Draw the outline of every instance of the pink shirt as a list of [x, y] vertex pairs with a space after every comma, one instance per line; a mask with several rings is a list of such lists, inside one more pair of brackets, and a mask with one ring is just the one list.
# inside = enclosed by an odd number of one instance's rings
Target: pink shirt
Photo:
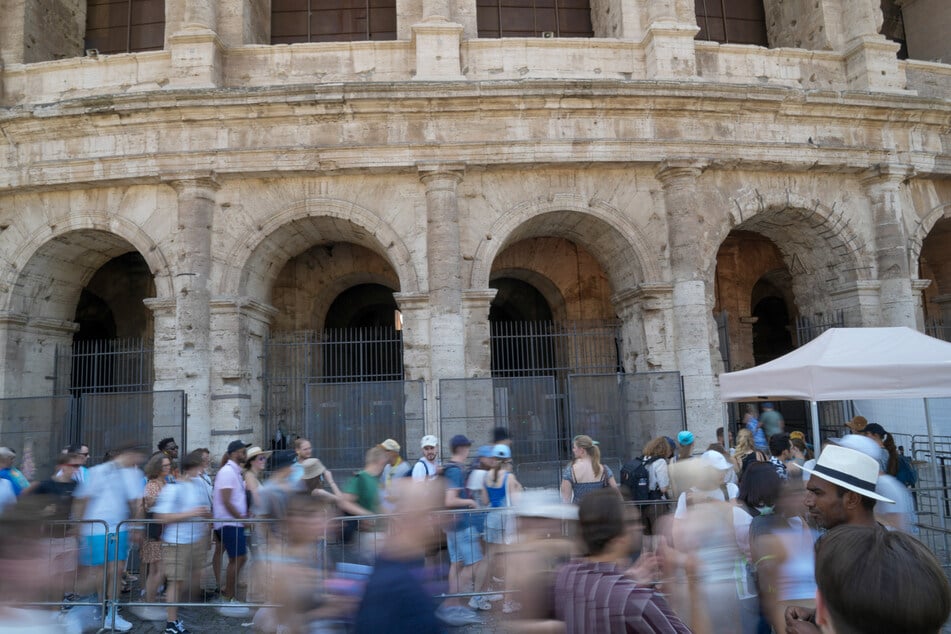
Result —
[[[247, 515], [247, 504], [245, 483], [239, 465], [230, 459], [218, 472], [215, 478], [213, 488], [213, 505], [212, 510], [214, 518], [230, 518], [234, 517], [228, 510], [224, 503], [223, 490], [230, 489], [229, 499], [233, 507], [237, 509], [241, 515], [237, 519], [244, 519]], [[219, 529], [223, 526], [241, 526], [242, 522], [236, 521], [234, 522], [214, 522], [214, 528]]]

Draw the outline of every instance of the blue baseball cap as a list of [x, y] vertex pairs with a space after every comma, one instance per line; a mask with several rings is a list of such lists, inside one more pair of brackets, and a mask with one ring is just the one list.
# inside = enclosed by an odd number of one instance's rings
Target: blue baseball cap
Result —
[[482, 458], [487, 458], [492, 457], [492, 446], [488, 445], [483, 445], [478, 448], [477, 453], [477, 457]]
[[464, 446], [470, 446], [474, 443], [463, 434], [459, 434], [452, 437], [450, 441], [450, 447], [453, 452], [459, 447]]

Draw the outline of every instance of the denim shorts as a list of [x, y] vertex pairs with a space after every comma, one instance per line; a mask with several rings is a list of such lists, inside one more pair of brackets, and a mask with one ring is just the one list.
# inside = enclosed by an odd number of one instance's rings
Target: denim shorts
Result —
[[[128, 531], [120, 531], [119, 533], [97, 534], [85, 536], [80, 550], [79, 563], [84, 566], [102, 566], [105, 562], [105, 557], [108, 557], [108, 561], [125, 561], [129, 552], [128, 537]], [[108, 546], [108, 555], [106, 551]]]
[[469, 566], [479, 562], [483, 557], [480, 540], [477, 530], [470, 525], [458, 530], [446, 531], [448, 549], [451, 563], [462, 562], [463, 566]]
[[234, 526], [226, 525], [214, 530], [230, 559], [247, 556], [247, 545], [244, 526]]

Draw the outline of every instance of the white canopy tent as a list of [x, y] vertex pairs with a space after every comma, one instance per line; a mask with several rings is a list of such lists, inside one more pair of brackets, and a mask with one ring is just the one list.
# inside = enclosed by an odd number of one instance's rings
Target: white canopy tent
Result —
[[[820, 437], [817, 402], [838, 400], [913, 399], [944, 398], [951, 397], [951, 343], [936, 339], [906, 327], [884, 327], [880, 328], [831, 328], [807, 344], [775, 360], [750, 369], [722, 374], [720, 378], [721, 401], [728, 402], [761, 400], [807, 400], [811, 402], [812, 433], [818, 455]], [[931, 419], [926, 402], [925, 411], [932, 467], [936, 483], [938, 479]]]

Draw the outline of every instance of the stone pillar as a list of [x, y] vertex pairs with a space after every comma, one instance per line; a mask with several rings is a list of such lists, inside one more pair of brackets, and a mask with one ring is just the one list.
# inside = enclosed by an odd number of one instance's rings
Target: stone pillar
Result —
[[484, 290], [468, 290], [463, 293], [462, 302], [463, 321], [465, 334], [465, 368], [464, 377], [491, 377], [491, 354], [489, 313], [492, 300], [496, 297], [497, 290], [489, 288]]
[[672, 299], [673, 285], [663, 282], [641, 283], [635, 288], [619, 292], [612, 297], [612, 302], [622, 322], [622, 363], [626, 372], [668, 371], [677, 369], [671, 337], [673, 331], [672, 312]]
[[436, 393], [431, 371], [430, 320], [430, 308], [429, 295], [424, 293], [394, 293], [394, 298], [397, 303], [402, 316], [402, 333], [404, 376], [407, 381], [423, 380], [425, 387], [426, 401], [424, 408], [425, 431], [416, 437], [407, 428], [408, 455], [414, 456], [419, 438], [426, 433], [435, 434], [439, 433], [438, 412], [438, 401], [433, 397]]
[[900, 45], [880, 34], [883, 18], [880, 0], [840, 0], [842, 13], [841, 28], [841, 42], [835, 42], [845, 56], [847, 81], [850, 89], [857, 91], [900, 93], [909, 93], [905, 90], [906, 80], [904, 68], [899, 62], [897, 55]]
[[449, 0], [423, 0], [423, 11], [422, 22], [412, 25], [412, 37], [416, 53], [416, 67], [414, 79], [425, 81], [452, 80], [462, 80], [460, 45], [464, 26], [453, 21], [453, 12]]
[[172, 3], [167, 12], [169, 20], [166, 26], [167, 45], [171, 58], [170, 87], [213, 88], [221, 85], [223, 72], [223, 45], [217, 34], [217, 13], [215, 0], [186, 0], [182, 3]]
[[75, 322], [37, 317], [32, 318], [20, 313], [0, 313], [0, 360], [3, 370], [0, 374], [0, 395], [5, 398], [16, 397], [53, 395], [56, 390], [55, 380], [58, 371], [69, 378], [70, 368], [56, 368], [56, 346], [71, 346], [73, 336], [79, 327]]
[[721, 425], [723, 413], [714, 384], [714, 371], [712, 350], [716, 348], [712, 315], [712, 301], [708, 300], [707, 282], [703, 277], [709, 266], [699, 260], [697, 244], [704, 244], [707, 238], [704, 234], [704, 201], [697, 184], [704, 165], [690, 161], [670, 161], [662, 164], [655, 175], [663, 187], [668, 233], [669, 258], [673, 284], [671, 298], [674, 354], [678, 369], [683, 376], [687, 426], [711, 439], [715, 428]]
[[[210, 299], [211, 237], [216, 205], [215, 198], [219, 186], [210, 173], [202, 177], [165, 178], [178, 194], [177, 224], [171, 266], [174, 283], [175, 299], [164, 302], [152, 300], [146, 302], [155, 314], [156, 369], [156, 389], [169, 389], [161, 383], [172, 380], [178, 389], [184, 389], [188, 399], [188, 432], [195, 438], [208, 437], [213, 426], [210, 418], [211, 360], [209, 339], [210, 331]], [[160, 381], [158, 374], [160, 367], [163, 375]]]
[[828, 303], [821, 306], [809, 306], [801, 307], [804, 313], [819, 315], [829, 309], [836, 311], [843, 311], [844, 321], [848, 327], [874, 327], [882, 325], [881, 300], [881, 283], [877, 280], [862, 280], [841, 285], [830, 292], [828, 298]]
[[910, 173], [907, 168], [885, 165], [873, 169], [863, 182], [870, 202], [875, 225], [875, 238], [876, 258], [881, 297], [880, 301], [882, 326], [905, 326], [917, 328], [917, 299], [913, 290], [909, 266], [908, 239], [902, 212], [901, 186]]
[[228, 442], [237, 437], [265, 447], [269, 439], [264, 438], [260, 417], [263, 406], [263, 387], [260, 378], [263, 374], [262, 360], [264, 343], [271, 320], [278, 310], [253, 298], [228, 296], [210, 299], [210, 396], [209, 403], [211, 424], [208, 437], [200, 440], [197, 431], [188, 437], [191, 446], [209, 446], [219, 453], [224, 451]]
[[647, 27], [645, 36], [647, 75], [648, 79], [675, 80], [689, 79], [696, 76], [696, 58], [694, 46], [694, 39], [699, 30], [694, 12], [685, 10], [683, 4], [672, 0], [653, 0], [647, 3]]

